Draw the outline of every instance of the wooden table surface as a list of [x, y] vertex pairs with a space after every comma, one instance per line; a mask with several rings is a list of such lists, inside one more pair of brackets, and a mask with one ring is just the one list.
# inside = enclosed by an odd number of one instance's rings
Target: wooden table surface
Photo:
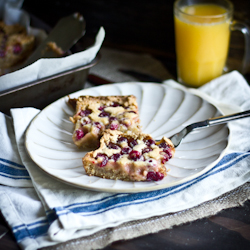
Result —
[[[83, 14], [87, 22], [87, 32], [82, 43], [88, 45], [93, 39], [100, 26], [104, 26], [106, 33], [104, 46], [114, 48], [122, 49], [127, 51], [148, 53], [154, 56], [162, 62], [170, 73], [176, 77], [176, 66], [174, 46], [173, 16], [172, 12], [173, 1], [158, 0], [154, 1], [149, 0], [119, 1], [111, 0], [107, 1], [103, 0], [87, 0], [81, 1], [73, 0], [69, 1], [65, 0], [45, 0], [41, 1], [25, 0], [23, 7], [27, 11], [42, 20], [47, 24], [44, 28], [53, 27], [58, 20], [62, 17], [73, 13], [77, 11]], [[179, 226], [153, 234], [144, 236], [130, 240], [116, 242], [105, 248], [105, 250], [120, 249], [140, 250], [163, 249], [172, 249], [176, 250], [187, 249], [250, 249], [250, 201], [248, 201], [241, 207], [228, 209], [221, 212], [215, 216]], [[232, 35], [228, 62], [230, 67], [235, 69], [239, 69], [244, 49], [244, 41], [241, 34], [235, 31]], [[16, 242], [3, 217], [0, 215], [0, 249], [20, 249]], [[246, 0], [233, 0], [235, 7], [235, 18], [245, 22], [250, 26], [250, 1]], [[250, 84], [250, 71], [244, 76]]]

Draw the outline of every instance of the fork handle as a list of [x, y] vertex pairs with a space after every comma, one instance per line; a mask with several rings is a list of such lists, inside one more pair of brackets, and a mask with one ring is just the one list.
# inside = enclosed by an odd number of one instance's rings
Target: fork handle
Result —
[[246, 110], [248, 111], [245, 111], [237, 113], [230, 115], [222, 116], [208, 119], [207, 121], [209, 126], [221, 124], [234, 120], [248, 117], [250, 116], [250, 110]]

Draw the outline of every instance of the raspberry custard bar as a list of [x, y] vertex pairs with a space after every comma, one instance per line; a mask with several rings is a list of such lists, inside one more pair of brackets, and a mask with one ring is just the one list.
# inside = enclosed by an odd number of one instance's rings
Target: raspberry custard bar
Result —
[[26, 30], [24, 26], [17, 24], [11, 25], [7, 25], [2, 21], [0, 21], [0, 73], [3, 74], [5, 70], [14, 66], [23, 61], [30, 55], [34, 48], [35, 44], [35, 36], [31, 35], [28, 35]]
[[83, 159], [83, 165], [87, 174], [91, 176], [96, 176], [109, 179], [118, 179], [128, 181], [158, 181], [163, 179], [167, 174], [165, 163], [172, 158], [175, 152], [174, 146], [170, 140], [164, 137], [159, 142], [155, 142], [150, 135], [141, 133], [125, 133], [115, 130], [106, 130], [100, 141], [100, 146], [97, 150], [88, 152]]
[[96, 149], [100, 144], [100, 138], [103, 132], [107, 129], [113, 130], [117, 130], [123, 132], [129, 131], [137, 133], [141, 131], [137, 102], [136, 101], [136, 97], [132, 95], [126, 96], [100, 96], [96, 97], [92, 96], [81, 96], [76, 99], [69, 99], [69, 103], [75, 110], [75, 115], [69, 119], [75, 124], [75, 127], [72, 138], [74, 143], [79, 147], [86, 149]]

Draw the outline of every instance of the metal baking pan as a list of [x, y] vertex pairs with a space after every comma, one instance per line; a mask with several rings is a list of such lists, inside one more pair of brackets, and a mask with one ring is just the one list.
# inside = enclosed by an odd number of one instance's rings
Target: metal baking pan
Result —
[[0, 111], [8, 115], [10, 114], [10, 108], [34, 107], [40, 109], [42, 109], [51, 103], [62, 97], [67, 95], [73, 92], [83, 89], [85, 85], [88, 74], [90, 68], [97, 64], [100, 59], [100, 55], [99, 53], [93, 61], [86, 65], [82, 66], [60, 73], [41, 79], [31, 82], [25, 84], [5, 91], [0, 92]]

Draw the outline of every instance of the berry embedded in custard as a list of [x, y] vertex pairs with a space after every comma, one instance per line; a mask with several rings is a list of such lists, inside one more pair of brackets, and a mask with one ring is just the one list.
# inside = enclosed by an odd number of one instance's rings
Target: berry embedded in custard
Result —
[[124, 132], [130, 131], [136, 133], [141, 132], [141, 130], [137, 103], [136, 101], [136, 97], [132, 95], [126, 96], [101, 96], [97, 97], [91, 96], [81, 96], [76, 99], [69, 99], [69, 103], [75, 110], [75, 115], [69, 119], [75, 124], [75, 128], [72, 137], [75, 144], [79, 147], [86, 149], [91, 149], [99, 147], [99, 140], [103, 132], [108, 129], [112, 130], [116, 130]]
[[83, 159], [83, 165], [87, 174], [109, 179], [116, 179], [130, 181], [161, 181], [167, 174], [165, 163], [172, 158], [175, 152], [174, 146], [170, 140], [164, 137], [158, 142], [154, 141], [150, 135], [141, 133], [123, 133], [119, 131], [109, 129], [104, 132], [100, 142], [100, 147], [96, 150], [87, 153]]

